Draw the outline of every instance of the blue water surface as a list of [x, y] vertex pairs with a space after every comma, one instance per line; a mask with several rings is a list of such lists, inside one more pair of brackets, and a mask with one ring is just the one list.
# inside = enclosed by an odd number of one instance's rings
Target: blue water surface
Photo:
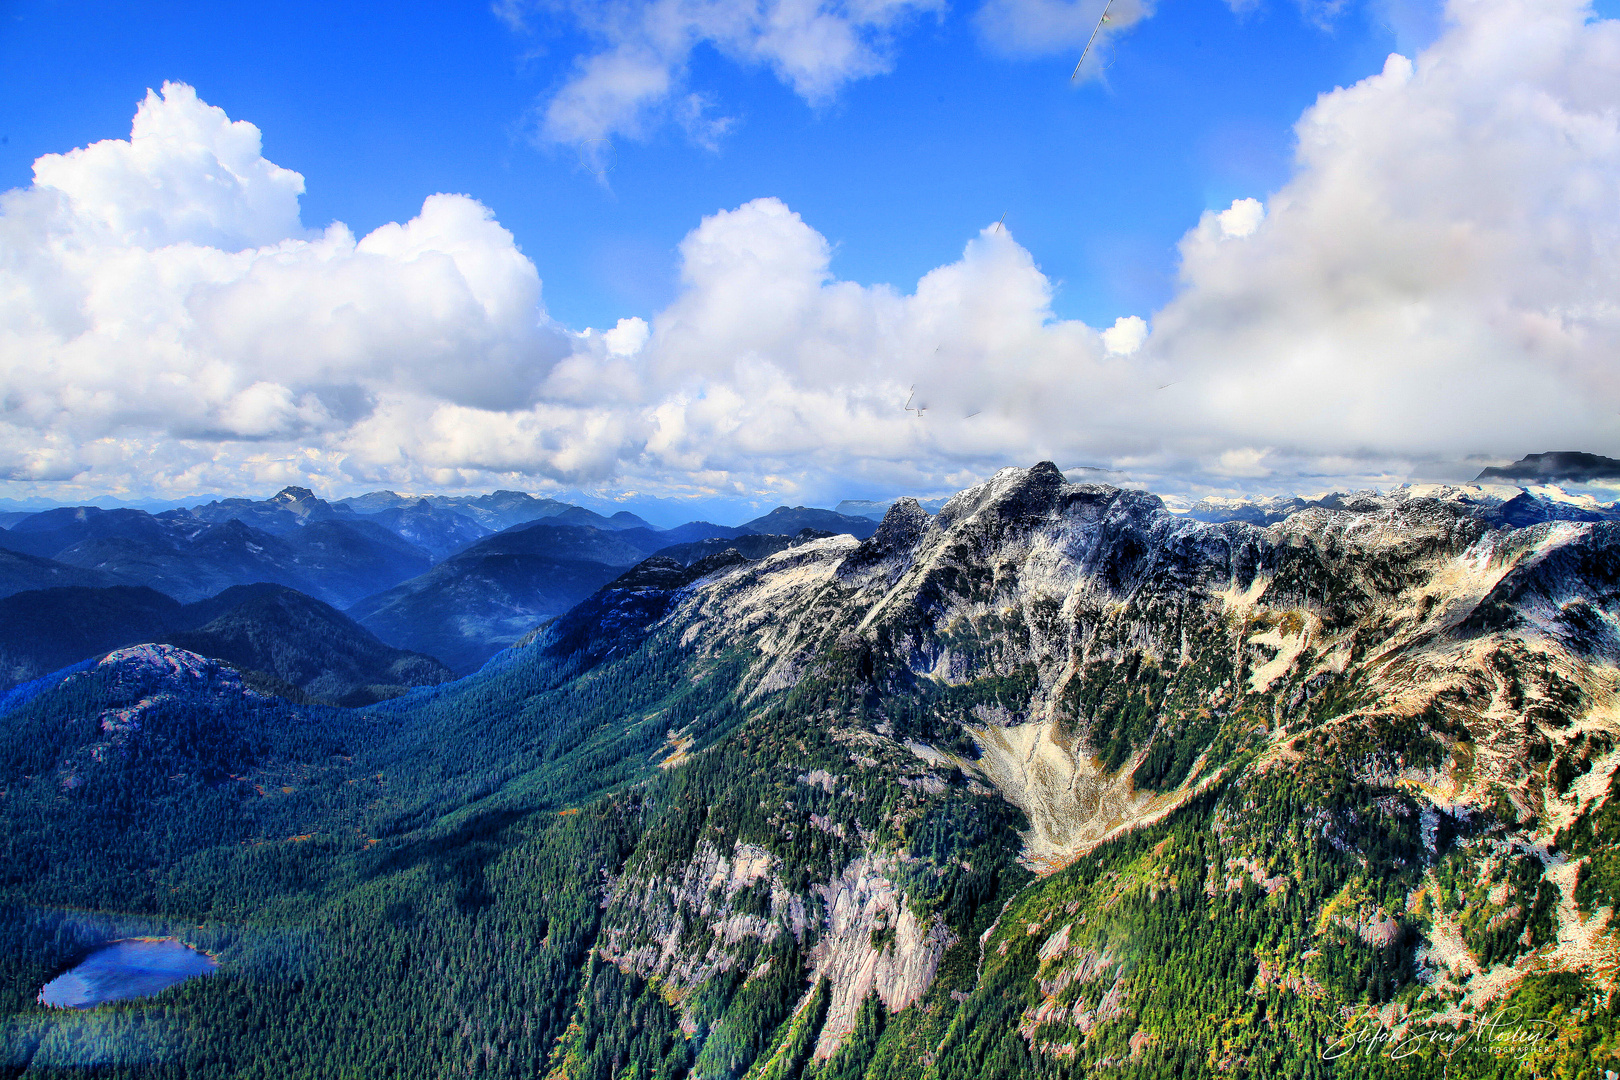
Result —
[[220, 966], [214, 959], [173, 939], [133, 939], [112, 943], [93, 952], [75, 967], [45, 984], [38, 999], [41, 1003], [57, 1007], [88, 1009], [109, 1002], [149, 996], [192, 978], [212, 974]]

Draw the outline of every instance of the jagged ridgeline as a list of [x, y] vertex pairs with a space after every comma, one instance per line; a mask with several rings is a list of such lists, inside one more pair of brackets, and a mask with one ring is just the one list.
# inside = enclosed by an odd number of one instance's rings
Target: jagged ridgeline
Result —
[[[1369, 497], [1262, 526], [1179, 518], [1148, 493], [1070, 484], [1045, 464], [1001, 473], [929, 515], [902, 499], [868, 540], [803, 533], [685, 560], [652, 557], [469, 678], [353, 712], [283, 703], [171, 645], [135, 650], [19, 688], [0, 706], [6, 1068], [26, 1076], [719, 1078], [773, 1080], [1020, 1077], [1587, 1077], [1618, 1069], [1611, 910], [1620, 900], [1615, 769], [1620, 762], [1620, 525], [1561, 521], [1514, 529], [1462, 500]], [[221, 971], [151, 998], [74, 1014], [34, 1004], [39, 986], [92, 944], [130, 933], [174, 934], [219, 956]]]

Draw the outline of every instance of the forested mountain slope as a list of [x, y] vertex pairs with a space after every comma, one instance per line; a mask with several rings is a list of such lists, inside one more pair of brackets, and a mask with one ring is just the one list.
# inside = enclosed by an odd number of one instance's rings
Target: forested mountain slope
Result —
[[488, 534], [489, 530], [468, 516], [434, 506], [424, 499], [403, 507], [390, 507], [369, 516], [373, 520], [426, 551], [436, 560], [441, 560]]
[[101, 572], [72, 566], [0, 547], [0, 596], [9, 596], [18, 592], [55, 587], [104, 587], [115, 584], [114, 578]]
[[432, 657], [389, 647], [345, 615], [317, 600], [282, 586], [238, 586], [212, 599], [210, 606], [223, 609], [214, 617], [163, 639], [200, 655], [220, 659], [245, 672], [261, 673], [320, 702], [345, 706], [363, 705], [405, 694], [410, 688], [445, 683], [453, 677], [449, 669]]
[[[687, 538], [734, 534], [738, 531], [696, 522], [670, 533], [630, 524], [631, 515], [621, 513], [616, 524], [575, 506], [566, 512], [519, 524], [471, 543], [425, 573], [353, 604], [348, 613], [389, 644], [437, 656], [461, 675], [475, 670], [494, 654], [522, 638], [544, 621], [561, 614], [650, 554]], [[574, 523], [592, 517], [598, 525]], [[753, 534], [744, 534], [738, 541], [746, 544]]]
[[[145, 848], [135, 877], [73, 876], [95, 853], [57, 842], [95, 810], [60, 782], [62, 762], [131, 761], [64, 747], [11, 768], [0, 807], [19, 860], [61, 860], [46, 881], [15, 873], [4, 893], [14, 1069], [33, 1075], [226, 1076], [870, 1077], [1175, 1076], [1581, 1076], [1617, 1064], [1612, 911], [1620, 896], [1615, 815], [1620, 525], [1562, 521], [1512, 528], [1464, 501], [1366, 497], [1265, 525], [1178, 518], [1149, 494], [1068, 483], [1046, 464], [1002, 473], [929, 516], [902, 500], [870, 538], [804, 536], [781, 550], [644, 561], [473, 677], [349, 715], [330, 753], [309, 746], [297, 710], [262, 728], [268, 745], [229, 770], [250, 788], [224, 828]], [[116, 912], [217, 949], [222, 975], [95, 1014], [48, 1014], [28, 996], [75, 945], [113, 931], [66, 908]], [[91, 684], [61, 685], [0, 716], [5, 739], [106, 714]], [[145, 806], [139, 780], [118, 764], [103, 790]], [[49, 807], [55, 832], [21, 827]]]
[[452, 678], [450, 671], [433, 658], [388, 647], [356, 623], [324, 603], [282, 585], [261, 583], [231, 587], [208, 599], [184, 605], [150, 588], [122, 586], [107, 588], [64, 587], [18, 593], [0, 599], [0, 692], [116, 648], [168, 641], [206, 657], [227, 662], [265, 691], [302, 700], [306, 695], [329, 704], [364, 705], [405, 693], [410, 687], [439, 684]]
[[8, 690], [14, 685], [44, 676], [58, 669], [118, 647], [153, 641], [185, 625], [185, 606], [166, 595], [145, 587], [123, 586], [99, 588], [66, 586], [25, 591], [0, 599], [0, 687]]

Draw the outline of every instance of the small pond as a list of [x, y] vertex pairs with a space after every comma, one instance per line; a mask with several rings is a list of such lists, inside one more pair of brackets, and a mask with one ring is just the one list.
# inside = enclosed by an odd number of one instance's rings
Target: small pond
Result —
[[57, 1007], [90, 1008], [109, 1002], [149, 996], [194, 977], [212, 974], [220, 965], [211, 957], [174, 939], [131, 939], [111, 943], [95, 950], [73, 968], [45, 984], [37, 998], [41, 1003]]

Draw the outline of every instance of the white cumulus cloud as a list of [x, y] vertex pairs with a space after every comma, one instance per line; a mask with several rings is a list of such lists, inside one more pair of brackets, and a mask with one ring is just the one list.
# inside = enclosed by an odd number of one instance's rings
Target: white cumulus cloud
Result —
[[[701, 45], [708, 45], [736, 63], [766, 68], [811, 105], [829, 102], [846, 83], [890, 70], [891, 39], [896, 30], [920, 12], [944, 10], [943, 0], [620, 0], [611, 3], [577, 0], [562, 9], [599, 44], [598, 50], [579, 59], [571, 75], [543, 106], [539, 131], [545, 139], [599, 151], [599, 142], [621, 135], [640, 135], [656, 122], [674, 119], [698, 142], [710, 146], [731, 124], [730, 118], [710, 116], [711, 103], [701, 94], [685, 90], [691, 54]], [[524, 5], [510, 2], [498, 9], [509, 22], [521, 23]]]
[[1454, 458], [1568, 448], [1613, 452], [1620, 447], [1620, 371], [1611, 360], [1620, 346], [1620, 25], [1571, 0], [1453, 0], [1447, 33], [1414, 60], [1392, 55], [1379, 75], [1323, 96], [1299, 121], [1297, 175], [1267, 201], [1265, 226], [1249, 229], [1260, 213], [1210, 215], [1182, 241], [1184, 291], [1154, 318], [1153, 357], [1180, 386], [1186, 430], [1215, 442], [1241, 441], [1288, 456], [1355, 455]]
[[1251, 197], [1235, 200], [1228, 209], [1215, 215], [1215, 219], [1223, 236], [1227, 238], [1244, 238], [1254, 233], [1264, 218], [1265, 211], [1262, 203], [1257, 199]]
[[1138, 351], [1147, 338], [1149, 332], [1147, 322], [1138, 316], [1123, 316], [1118, 318], [1113, 326], [1102, 333], [1103, 344], [1110, 354], [1127, 355]]
[[680, 292], [665, 310], [602, 330], [564, 331], [546, 317], [537, 271], [487, 209], [462, 195], [431, 195], [415, 218], [356, 239], [342, 224], [309, 231], [295, 213], [302, 180], [258, 155], [258, 134], [173, 84], [142, 102], [131, 138], [43, 159], [35, 185], [0, 195], [0, 476], [18, 484], [136, 491], [252, 490], [298, 478], [331, 489], [614, 483], [646, 492], [832, 499], [854, 490], [947, 490], [1012, 461], [1104, 465], [1167, 488], [1309, 487], [1471, 471], [1462, 459], [1555, 449], [1620, 450], [1620, 25], [1571, 0], [1453, 0], [1449, 27], [1430, 49], [1323, 97], [1299, 120], [1296, 174], [1285, 186], [1204, 214], [1183, 236], [1179, 294], [1151, 317], [1123, 316], [1102, 331], [1052, 313], [1053, 284], [1007, 230], [987, 227], [909, 290], [839, 280], [827, 239], [779, 200], [764, 198], [703, 218], [680, 245]]
[[129, 141], [111, 140], [38, 161], [34, 186], [0, 195], [0, 470], [16, 477], [70, 475], [89, 462], [84, 448], [100, 439], [161, 435], [197, 441], [307, 439], [344, 431], [365, 418], [382, 396], [413, 395], [496, 410], [527, 407], [555, 361], [568, 351], [566, 336], [544, 318], [537, 272], [486, 208], [461, 195], [433, 195], [412, 221], [385, 226], [357, 241], [342, 224], [312, 233], [297, 216], [303, 178], [261, 158], [258, 130], [200, 102], [191, 87], [169, 83], [139, 104]]
[[104, 230], [109, 241], [150, 248], [185, 242], [235, 251], [303, 235], [297, 203], [305, 185], [300, 174], [274, 165], [261, 156], [260, 131], [249, 122], [231, 122], [222, 110], [200, 102], [193, 87], [166, 83], [162, 95], [149, 90], [136, 115], [129, 140], [107, 140], [63, 154], [44, 155], [35, 162], [35, 188], [61, 193], [71, 203], [79, 228]]
[[[1463, 459], [1562, 447], [1620, 451], [1615, 350], [1620, 323], [1620, 31], [1575, 0], [1454, 0], [1445, 33], [1415, 59], [1396, 56], [1367, 80], [1326, 94], [1300, 119], [1296, 175], [1280, 190], [1205, 215], [1182, 240], [1182, 289], [1149, 321], [1128, 315], [1101, 333], [1051, 315], [1051, 284], [1008, 234], [981, 234], [956, 262], [927, 274], [910, 295], [834, 279], [825, 240], [784, 206], [766, 199], [705, 220], [682, 245], [684, 289], [635, 355], [592, 361], [600, 384], [635, 389], [652, 433], [633, 469], [685, 469], [710, 477], [764, 472], [808, 485], [818, 470], [943, 476], [990, 461], [1044, 457], [1109, 464], [1161, 482], [1313, 484], [1471, 471]], [[1046, 18], [1049, 34], [1077, 33], [1095, 13], [1028, 6], [1005, 18]], [[925, 412], [894, 412], [909, 393]]]

